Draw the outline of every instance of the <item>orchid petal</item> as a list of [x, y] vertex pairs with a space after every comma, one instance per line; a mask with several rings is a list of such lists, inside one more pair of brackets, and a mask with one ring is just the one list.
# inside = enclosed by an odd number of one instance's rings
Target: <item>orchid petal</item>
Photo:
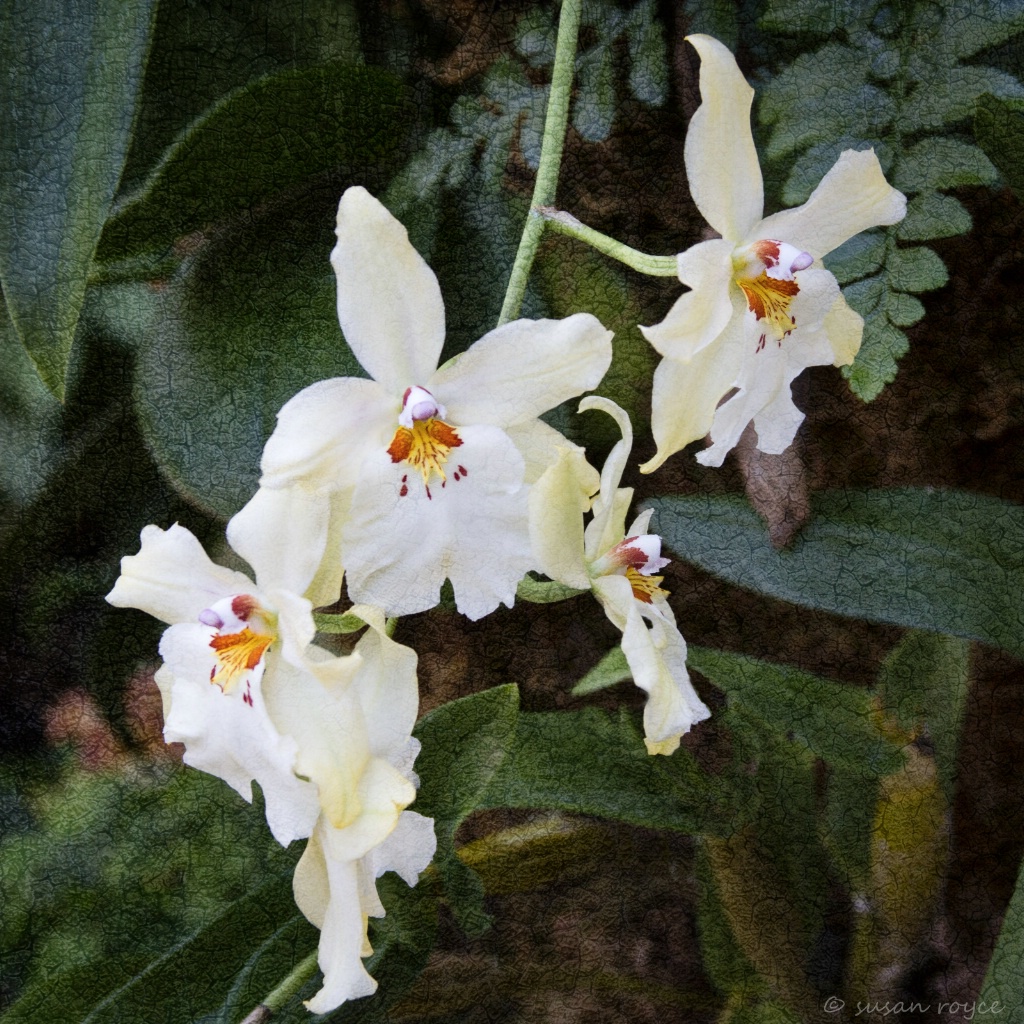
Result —
[[824, 328], [833, 352], [833, 365], [840, 366], [852, 364], [861, 346], [864, 324], [863, 318], [849, 306], [844, 297], [840, 294], [826, 316]]
[[551, 578], [571, 587], [589, 590], [590, 582], [585, 562], [583, 514], [590, 509], [596, 474], [585, 460], [582, 451], [565, 451], [562, 457], [530, 488], [529, 505], [531, 544], [537, 568]]
[[459, 611], [475, 620], [491, 612], [500, 603], [513, 604], [517, 582], [532, 565], [523, 459], [506, 434], [497, 427], [483, 425], [459, 428], [460, 446], [453, 450], [444, 486], [435, 476], [428, 487], [406, 463], [393, 463], [386, 450], [366, 460], [342, 536], [350, 596], [357, 601], [375, 605], [394, 615], [412, 614], [435, 606], [439, 599], [439, 589], [445, 578], [451, 578]]
[[600, 490], [593, 503], [593, 517], [585, 532], [585, 547], [587, 560], [592, 561], [622, 539], [626, 513], [633, 494], [632, 488], [618, 488], [629, 457], [633, 441], [633, 431], [628, 415], [615, 403], [603, 397], [593, 396], [580, 401], [579, 412], [600, 410], [612, 417], [619, 427], [622, 436], [609, 453], [602, 468]]
[[[320, 571], [328, 536], [331, 500], [329, 495], [297, 486], [280, 489], [260, 488], [246, 506], [228, 522], [227, 539], [232, 548], [252, 566], [261, 589], [286, 589], [298, 594], [304, 594]], [[340, 591], [342, 573], [340, 559], [334, 567], [334, 580], [328, 581], [321, 574], [318, 589], [322, 592], [313, 596], [315, 605], [328, 604], [336, 600]]]
[[371, 863], [373, 877], [378, 878], [388, 871], [395, 871], [411, 888], [416, 885], [420, 875], [430, 863], [436, 851], [437, 844], [433, 820], [411, 811], [405, 811], [400, 815], [396, 827], [384, 841], [366, 856]]
[[436, 276], [410, 242], [405, 227], [362, 187], [347, 188], [339, 204], [336, 229], [337, 241], [330, 258], [337, 278], [337, 301], [339, 321], [346, 341], [365, 370], [399, 399], [407, 386], [421, 384], [434, 372], [443, 346], [445, 327], [444, 307]]
[[[536, 483], [547, 469], [551, 467], [565, 454], [578, 453], [581, 457], [584, 450], [569, 440], [557, 430], [538, 418], [506, 428], [506, 432], [524, 459], [525, 463], [524, 482], [529, 485]], [[580, 486], [589, 486], [592, 495], [599, 487], [599, 474], [580, 457], [576, 463], [586, 483]]]
[[357, 479], [362, 461], [372, 449], [387, 446], [394, 432], [400, 407], [401, 390], [392, 394], [374, 381], [355, 378], [334, 378], [318, 382], [297, 393], [279, 410], [276, 426], [264, 449], [261, 463], [263, 487], [280, 488], [299, 483], [311, 491], [350, 489]]
[[211, 561], [194, 535], [183, 527], [175, 524], [165, 531], [154, 525], [145, 526], [141, 533], [141, 546], [138, 554], [121, 558], [121, 574], [106, 599], [113, 606], [137, 608], [169, 624], [195, 622], [203, 610], [226, 596], [254, 591], [254, 583], [243, 574], [217, 565]]
[[693, 441], [704, 437], [712, 427], [719, 401], [734, 386], [742, 367], [743, 349], [746, 344], [744, 329], [745, 312], [736, 307], [734, 314], [726, 329], [715, 343], [697, 353], [688, 364], [664, 358], [655, 371], [652, 396], [652, 432], [658, 447], [656, 456], [640, 467], [642, 473], [650, 473], [662, 465], [667, 458]]
[[612, 362], [611, 333], [591, 314], [579, 313], [561, 320], [516, 320], [490, 332], [438, 370], [426, 387], [446, 407], [452, 423], [487, 424], [504, 427], [525, 423], [570, 398], [597, 386]]
[[[268, 824], [276, 839], [283, 845], [310, 834], [319, 812], [316, 786], [297, 778], [293, 771], [298, 750], [295, 739], [282, 733], [272, 718], [262, 692], [265, 664], [259, 663], [236, 690], [225, 692], [209, 680], [217, 661], [209, 642], [214, 631], [198, 624], [178, 624], [165, 631], [159, 650], [173, 681], [170, 690], [170, 710], [165, 721], [164, 735], [167, 742], [185, 743], [185, 763], [223, 779], [245, 799], [251, 801], [251, 780], [256, 779], [264, 793]], [[279, 670], [282, 664], [275, 659], [272, 669]]]
[[622, 647], [635, 683], [649, 694], [644, 711], [645, 742], [649, 754], [671, 754], [678, 748], [681, 735], [689, 731], [692, 725], [709, 717], [710, 712], [693, 689], [686, 667], [686, 644], [678, 629], [668, 617], [654, 617], [651, 629], [647, 626], [637, 606], [631, 610], [622, 640]]
[[677, 300], [660, 323], [647, 327], [640, 325], [640, 330], [651, 345], [663, 356], [686, 362], [717, 338], [728, 324], [733, 309], [730, 294], [734, 272], [732, 263], [733, 243], [722, 238], [699, 243], [677, 256], [680, 281], [692, 288]]
[[366, 970], [362, 958], [366, 935], [366, 923], [360, 899], [360, 866], [357, 861], [334, 858], [325, 851], [324, 834], [330, 827], [322, 823], [311, 838], [295, 871], [293, 889], [297, 905], [310, 922], [322, 928], [317, 961], [325, 978], [322, 987], [305, 1005], [312, 1013], [326, 1014], [348, 1000], [369, 995], [376, 991], [377, 983]]
[[864, 229], [880, 225], [891, 225], [903, 219], [906, 211], [906, 197], [888, 184], [873, 150], [861, 151], [845, 150], [822, 179], [807, 201], [801, 206], [776, 213], [757, 224], [745, 238], [751, 241], [767, 238], [779, 239], [808, 252], [818, 260]]
[[685, 140], [684, 157], [690, 191], [695, 203], [707, 222], [726, 239], [736, 243], [746, 237], [751, 227], [761, 219], [763, 208], [763, 183], [750, 125], [750, 112], [754, 93], [739, 70], [733, 55], [724, 45], [706, 34], [686, 37], [701, 57], [700, 80], [701, 105], [691, 119]]

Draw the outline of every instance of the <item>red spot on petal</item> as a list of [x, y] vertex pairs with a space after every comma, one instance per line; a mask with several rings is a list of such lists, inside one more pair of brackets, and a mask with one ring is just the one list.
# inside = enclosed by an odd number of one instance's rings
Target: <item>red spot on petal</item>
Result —
[[241, 620], [246, 621], [257, 608], [258, 604], [254, 596], [242, 594], [232, 598], [231, 607], [233, 614]]
[[755, 243], [750, 247], [759, 260], [767, 267], [773, 268], [778, 265], [780, 258], [780, 245], [776, 240], [766, 239]]
[[428, 499], [428, 500], [432, 500], [432, 497], [431, 492], [429, 487], [425, 488]]
[[404, 483], [403, 483], [399, 493], [400, 493], [400, 497], [404, 497], [408, 495], [408, 486]]
[[468, 471], [465, 467], [460, 464], [458, 467], [459, 472], [464, 476], [468, 476]]

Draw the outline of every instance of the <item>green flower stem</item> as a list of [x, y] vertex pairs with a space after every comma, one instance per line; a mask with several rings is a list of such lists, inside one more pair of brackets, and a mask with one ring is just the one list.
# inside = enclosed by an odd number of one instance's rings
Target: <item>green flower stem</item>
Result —
[[297, 966], [245, 1019], [241, 1024], [262, 1024], [270, 1019], [272, 1014], [280, 1010], [302, 987], [315, 972], [318, 966], [318, 951], [314, 950], [303, 960]]
[[577, 39], [581, 18], [582, 0], [562, 0], [553, 71], [540, 157], [530, 212], [527, 217], [498, 322], [499, 327], [519, 315], [529, 275], [544, 228], [544, 220], [535, 209], [554, 202], [563, 151], [574, 70]]
[[587, 226], [571, 215], [547, 206], [540, 206], [534, 211], [555, 231], [580, 240], [601, 252], [641, 273], [651, 276], [674, 277], [678, 275], [677, 260], [675, 256], [657, 256], [648, 254], [632, 248]]

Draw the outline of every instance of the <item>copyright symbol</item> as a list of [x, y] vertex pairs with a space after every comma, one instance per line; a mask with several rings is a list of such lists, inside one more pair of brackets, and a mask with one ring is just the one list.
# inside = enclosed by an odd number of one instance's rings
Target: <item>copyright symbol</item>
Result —
[[844, 1001], [835, 996], [831, 996], [826, 999], [823, 1005], [823, 1010], [827, 1013], [831, 1014], [840, 1012], [844, 1008], [845, 1004]]

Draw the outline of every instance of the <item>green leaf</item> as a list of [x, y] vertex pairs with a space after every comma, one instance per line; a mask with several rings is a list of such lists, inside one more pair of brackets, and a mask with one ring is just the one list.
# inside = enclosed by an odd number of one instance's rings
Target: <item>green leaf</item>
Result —
[[687, 665], [701, 673], [749, 713], [755, 715], [780, 735], [796, 741], [827, 762], [847, 765], [867, 775], [884, 775], [898, 770], [903, 762], [899, 749], [882, 735], [873, 720], [872, 698], [868, 691], [831, 682], [791, 666], [779, 665], [742, 655], [690, 646]]
[[654, 0], [641, 0], [632, 11], [626, 29], [631, 65], [629, 76], [629, 85], [633, 95], [641, 102], [654, 107], [663, 105], [668, 95], [668, 60], [667, 49], [661, 24], [657, 17]]
[[866, 81], [870, 72], [869, 55], [855, 48], [836, 43], [829, 43], [818, 51], [800, 56], [770, 83], [761, 96], [758, 116], [762, 122], [773, 127], [766, 151], [767, 159], [774, 160], [815, 143], [831, 142], [840, 137], [849, 135], [862, 139], [874, 138], [883, 132], [895, 114], [895, 105], [887, 93]]
[[919, 81], [911, 98], [903, 105], [900, 120], [901, 130], [907, 133], [925, 130], [934, 130], [973, 116], [981, 96], [989, 92], [1002, 98], [1024, 97], [1024, 86], [1008, 73], [993, 68], [972, 66], [941, 66], [934, 75]]
[[296, 914], [289, 876], [271, 881], [235, 902], [228, 910], [177, 947], [153, 962], [124, 985], [93, 1005], [85, 1016], [74, 1018], [84, 1024], [115, 1024], [129, 1020], [148, 1020], [158, 1011], [162, 1024], [190, 1024], [202, 1015], [216, 1011], [231, 990], [237, 976], [245, 967], [254, 947], [273, 935]]
[[922, 246], [917, 246], [912, 248], [892, 250], [889, 254], [886, 265], [887, 274], [893, 289], [897, 291], [917, 293], [938, 289], [948, 283], [949, 275], [944, 263], [932, 249]]
[[848, 286], [843, 288], [843, 293], [849, 305], [863, 317], [869, 316], [878, 306], [886, 293], [885, 280], [879, 275], [858, 281]]
[[[885, 312], [890, 323], [898, 327], [910, 326], [920, 321], [925, 316], [925, 309], [922, 303], [914, 296], [899, 292], [888, 292], [885, 299]], [[906, 350], [905, 337], [901, 349], [896, 356], [903, 355]]]
[[303, 387], [328, 377], [365, 375], [342, 338], [335, 308], [335, 284], [329, 261], [337, 197], [333, 190], [314, 197], [299, 197], [291, 207], [277, 208], [245, 229], [219, 235], [199, 252], [160, 294], [155, 327], [140, 338], [134, 393], [141, 426], [156, 460], [167, 478], [190, 500], [219, 516], [231, 516], [250, 498], [258, 483], [260, 457], [280, 407]]
[[574, 697], [581, 697], [617, 684], [623, 681], [632, 679], [632, 674], [621, 646], [618, 645], [601, 658], [597, 665], [587, 672], [573, 688], [571, 692]]
[[864, 277], [878, 270], [884, 261], [886, 250], [886, 237], [884, 233], [874, 232], [864, 232], [853, 237], [825, 257], [824, 262], [826, 267], [836, 278], [840, 284], [846, 284]]
[[690, 834], [729, 827], [730, 811], [713, 781], [703, 774], [686, 750], [680, 749], [661, 767], [662, 758], [649, 756], [633, 723], [625, 713], [615, 718], [592, 707], [578, 712], [521, 713], [514, 745], [481, 799], [480, 808], [545, 808], [587, 814], [653, 828], [665, 828]]
[[0, 460], [0, 523], [11, 521], [4, 513], [7, 503], [14, 508], [23, 507], [38, 493], [59, 458], [61, 406], [41, 382], [27, 352], [19, 340], [0, 296], [0, 359], [5, 370], [0, 376], [0, 434], [3, 438], [3, 456]]
[[1024, 7], [1016, 0], [946, 0], [942, 39], [956, 58], [962, 59], [1003, 42], [1024, 31]]
[[606, 141], [611, 131], [616, 108], [615, 77], [611, 46], [600, 46], [580, 56], [577, 62], [577, 91], [572, 114], [572, 124], [586, 141], [596, 143]]
[[97, 962], [72, 968], [53, 978], [46, 978], [29, 987], [3, 1016], [4, 1024], [38, 1024], [44, 1020], [48, 1024], [78, 1024], [98, 1003], [130, 982], [147, 963], [146, 957], [130, 956], [129, 957], [107, 958]]
[[181, 133], [142, 186], [119, 202], [103, 233], [97, 257], [102, 260], [121, 259], [148, 251], [169, 249], [177, 239], [238, 215], [315, 176], [340, 169], [385, 164], [394, 156], [408, 111], [403, 88], [396, 77], [380, 69], [334, 63], [280, 72], [257, 80], [229, 94]]
[[904, 730], [915, 733], [921, 722], [925, 724], [933, 744], [940, 780], [947, 802], [952, 803], [956, 769], [956, 755], [968, 691], [970, 650], [968, 642], [958, 638], [913, 631], [885, 658], [879, 679], [884, 708]]
[[1000, 1019], [1009, 1024], [1022, 1024], [1024, 1020], [1024, 972], [1020, 969], [1024, 960], [1024, 865], [1022, 865], [1018, 877], [1017, 883], [1004, 917], [1001, 931], [981, 989], [979, 1007], [984, 1004], [988, 1013], [1000, 1014]]
[[1024, 652], [1024, 593], [1018, 585], [1024, 565], [1024, 508], [989, 497], [961, 492], [909, 488], [871, 491], [850, 490], [820, 494], [812, 502], [814, 517], [789, 550], [775, 551], [761, 520], [741, 496], [651, 498], [659, 533], [680, 557], [740, 586], [801, 605], [858, 618], [920, 628], [995, 644], [1020, 657]]
[[870, 5], [844, 4], [821, 5], [817, 0], [768, 0], [764, 7], [759, 23], [762, 28], [785, 34], [797, 32], [812, 32], [819, 35], [830, 36], [870, 16]]
[[956, 236], [971, 231], [972, 218], [961, 202], [954, 197], [934, 192], [925, 192], [912, 198], [909, 202], [905, 219], [895, 226], [895, 237], [902, 241], [926, 241], [932, 239]]
[[991, 95], [985, 95], [980, 100], [975, 117], [974, 127], [977, 140], [1019, 199], [1024, 200], [1024, 113]]
[[897, 158], [892, 180], [895, 186], [905, 192], [912, 193], [971, 185], [993, 185], [998, 179], [998, 172], [984, 152], [974, 145], [953, 138], [937, 137], [922, 140]]
[[517, 50], [533, 68], [550, 67], [554, 60], [557, 33], [551, 10], [544, 7], [534, 7], [519, 18], [515, 30], [515, 44]]
[[5, 73], [0, 141], [0, 279], [13, 322], [45, 385], [62, 400], [67, 366], [94, 253], [123, 169], [148, 50], [155, 0], [11, 0], [0, 15], [0, 63]]
[[871, 879], [872, 829], [879, 796], [879, 777], [864, 774], [845, 765], [838, 764], [830, 767], [826, 787], [824, 807], [820, 829], [823, 842], [853, 897], [863, 905], [867, 902]]
[[688, 22], [690, 32], [708, 34], [719, 40], [732, 50], [736, 49], [738, 43], [739, 29], [736, 4], [730, 0], [684, 0], [684, 7]]
[[477, 874], [458, 859], [454, 846], [455, 832], [462, 821], [480, 805], [482, 797], [509, 751], [515, 736], [519, 702], [518, 690], [513, 684], [490, 689], [446, 704], [425, 716], [413, 732], [423, 745], [415, 766], [421, 782], [415, 806], [417, 812], [433, 818], [438, 844], [435, 862], [441, 875], [450, 904], [461, 926], [470, 935], [480, 934], [490, 923], [483, 909], [483, 887]]
[[[843, 375], [850, 383], [851, 390], [866, 403], [871, 401], [896, 377], [898, 360], [909, 350], [909, 343], [905, 334], [890, 323], [879, 311], [866, 317], [861, 348], [853, 364], [842, 368]], [[894, 292], [883, 290], [880, 301], [887, 304]]]
[[515, 736], [519, 702], [518, 688], [512, 684], [486, 690], [443, 705], [422, 718], [413, 733], [423, 745], [415, 767], [421, 783], [415, 806], [418, 812], [435, 819], [439, 828], [450, 828], [452, 832], [462, 820], [476, 808], [507, 754]]

